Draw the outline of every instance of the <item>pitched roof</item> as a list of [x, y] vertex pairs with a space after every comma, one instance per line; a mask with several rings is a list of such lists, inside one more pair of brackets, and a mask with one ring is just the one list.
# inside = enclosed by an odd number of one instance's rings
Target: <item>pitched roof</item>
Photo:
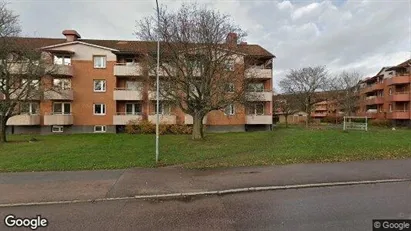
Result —
[[[87, 39], [80, 39], [76, 40], [91, 44], [105, 47], [118, 50], [121, 52], [140, 53], [145, 53], [156, 50], [156, 42], [147, 41], [129, 40], [109, 40]], [[17, 43], [33, 49], [65, 43], [67, 39], [61, 38], [42, 38], [20, 37], [13, 38]], [[236, 51], [247, 54], [251, 56], [269, 57], [273, 58], [275, 56], [265, 49], [258, 45], [254, 44], [238, 44], [235, 49]]]

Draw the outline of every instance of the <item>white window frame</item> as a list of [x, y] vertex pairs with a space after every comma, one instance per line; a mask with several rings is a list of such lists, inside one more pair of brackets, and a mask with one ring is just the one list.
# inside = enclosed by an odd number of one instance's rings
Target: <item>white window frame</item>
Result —
[[226, 88], [227, 88], [226, 91], [228, 93], [234, 93], [235, 91], [235, 87], [234, 83], [230, 82], [231, 83], [227, 83]]
[[[140, 115], [142, 114], [142, 104], [140, 103], [126, 103], [125, 106], [125, 115]], [[130, 114], [127, 112], [127, 107], [128, 105], [132, 105], [132, 113]], [[136, 112], [136, 105], [139, 105], [140, 109], [141, 109], [140, 112]]]
[[[28, 115], [38, 115], [39, 113], [39, 107], [40, 107], [39, 103], [33, 102], [27, 102], [28, 106], [29, 106], [28, 109], [29, 113], [28, 111]], [[33, 113], [33, 109], [36, 109], [32, 106], [35, 105], [36, 105], [37, 111]], [[22, 114], [21, 112], [19, 113]], [[20, 110], [21, 111], [21, 107]]]
[[[256, 83], [249, 83], [247, 88], [249, 89], [246, 89], [250, 92], [264, 92], [264, 83], [258, 82]], [[257, 86], [259, 85], [261, 86], [262, 84], [262, 89], [259, 89]]]
[[[95, 115], [102, 116], [106, 115], [106, 105], [102, 103], [96, 103], [98, 104], [93, 104], [93, 114]], [[96, 113], [96, 107], [97, 105], [101, 106], [101, 111], [100, 113]]]
[[[60, 115], [71, 115], [72, 113], [72, 107], [71, 103], [63, 102], [54, 102], [52, 106], [54, 107], [52, 108], [53, 114]], [[61, 108], [62, 110], [60, 111], [63, 111], [59, 114], [56, 114], [56, 112], [54, 110], [56, 104], [61, 104]], [[64, 104], [65, 106], [66, 104], [70, 105], [70, 113], [66, 113], [65, 110]]]
[[[57, 65], [61, 65], [70, 66], [71, 64], [71, 56], [69, 55], [54, 55], [53, 58], [53, 63]], [[61, 60], [61, 62], [57, 61], [60, 60]]]
[[[106, 131], [106, 125], [95, 125], [94, 128], [94, 133], [105, 133]], [[101, 129], [96, 129], [99, 128]]]
[[64, 90], [70, 90], [71, 88], [71, 79], [65, 78], [54, 78], [53, 81], [53, 86], [55, 89]]
[[[168, 104], [162, 101], [160, 101], [159, 104], [159, 114], [162, 115], [170, 115], [172, 110], [172, 109], [171, 105]], [[156, 106], [157, 106], [155, 102], [154, 104], [154, 114], [156, 114]]]
[[[235, 105], [233, 104], [229, 104], [224, 110], [224, 114], [229, 116], [235, 115]], [[228, 115], [227, 112], [227, 111], [229, 111]]]
[[[265, 105], [262, 103], [255, 103], [257, 104], [253, 104], [251, 108], [252, 113], [249, 115], [264, 115], [265, 113]], [[263, 109], [261, 114], [257, 113], [257, 108], [258, 106], [262, 106], [262, 110]]]
[[234, 71], [235, 69], [235, 60], [229, 59], [231, 60], [227, 60], [226, 63], [226, 70], [229, 71]]
[[[107, 65], [106, 66], [107, 61], [107, 57], [103, 55], [94, 55], [93, 58], [93, 65], [95, 69], [105, 69]], [[102, 59], [102, 66], [95, 65], [97, 64], [96, 59], [97, 59], [100, 58]]]
[[[51, 128], [51, 132], [54, 133], [60, 133], [64, 132], [64, 126], [53, 125]], [[56, 127], [56, 131], [55, 129]]]
[[[106, 84], [106, 80], [102, 79], [97, 79], [93, 80], [93, 88], [94, 92], [106, 92], [106, 88], [107, 88]], [[100, 90], [96, 89], [96, 83], [100, 84], [97, 86], [99, 86], [103, 89]]]

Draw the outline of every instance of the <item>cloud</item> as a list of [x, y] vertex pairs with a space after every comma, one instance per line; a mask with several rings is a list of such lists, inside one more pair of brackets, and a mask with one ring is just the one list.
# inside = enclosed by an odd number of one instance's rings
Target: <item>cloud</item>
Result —
[[[235, 22], [248, 32], [247, 42], [260, 44], [278, 57], [275, 61], [274, 80], [275, 86], [284, 77], [289, 69], [315, 65], [327, 65], [332, 73], [340, 71], [353, 69], [369, 76], [377, 73], [382, 66], [395, 65], [410, 57], [411, 44], [409, 16], [411, 15], [410, 3], [406, 0], [384, 1], [351, 0], [295, 1], [279, 1], [259, 0], [255, 1], [235, 0], [224, 1], [216, 0], [197, 0], [198, 4], [205, 4], [223, 13], [230, 14]], [[84, 1], [74, 0], [66, 1], [58, 0], [54, 1], [40, 0], [12, 0], [9, 6], [21, 15], [21, 21], [25, 35], [47, 37], [62, 37], [61, 33], [63, 29], [71, 28], [75, 29], [85, 38], [118, 39], [134, 39], [135, 21], [154, 13], [155, 1], [112, 0], [92, 0]], [[176, 9], [182, 1], [160, 0], [159, 2], [172, 9]]]

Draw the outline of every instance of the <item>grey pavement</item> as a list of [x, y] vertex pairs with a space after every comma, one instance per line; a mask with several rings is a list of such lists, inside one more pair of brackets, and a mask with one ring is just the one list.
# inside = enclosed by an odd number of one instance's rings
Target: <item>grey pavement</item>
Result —
[[164, 201], [142, 200], [109, 201], [93, 203], [87, 203], [0, 208], [0, 230], [13, 230], [6, 227], [2, 221], [6, 215], [13, 214], [19, 217], [32, 217], [39, 215], [49, 220], [49, 226], [37, 230], [98, 230], [102, 231], [109, 230], [281, 230], [302, 230], [306, 231], [331, 230], [372, 230], [372, 219], [411, 219], [411, 186], [409, 182], [381, 184], [315, 188], [233, 194], [222, 196], [197, 197], [190, 200], [168, 200]]
[[279, 186], [286, 185], [352, 181], [389, 179], [404, 178], [411, 179], [411, 159], [402, 159], [400, 160], [385, 160], [316, 164], [300, 164], [277, 166], [225, 168], [202, 170], [185, 169], [180, 167], [170, 167], [146, 169], [140, 168], [121, 170], [79, 171], [73, 172], [40, 172], [0, 173], [0, 204], [13, 203], [38, 202], [68, 200], [91, 199], [134, 196], [141, 195], [222, 190], [236, 188], [266, 186], [274, 185]]

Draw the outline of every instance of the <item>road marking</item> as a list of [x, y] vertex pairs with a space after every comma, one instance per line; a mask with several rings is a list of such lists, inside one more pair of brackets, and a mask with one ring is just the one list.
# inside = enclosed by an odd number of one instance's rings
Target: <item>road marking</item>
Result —
[[74, 200], [51, 201], [47, 202], [39, 202], [17, 203], [10, 203], [0, 204], [0, 208], [11, 207], [28, 206], [51, 205], [65, 204], [84, 203], [89, 203], [109, 201], [131, 200], [150, 199], [166, 199], [179, 198], [193, 196], [220, 195], [249, 192], [268, 191], [295, 189], [311, 188], [326, 187], [343, 186], [358, 185], [370, 184], [387, 183], [404, 182], [411, 181], [411, 179], [386, 179], [384, 180], [354, 181], [342, 182], [317, 183], [309, 184], [286, 185], [282, 186], [270, 186], [254, 187], [238, 188], [222, 190], [212, 191], [191, 192], [173, 193], [165, 194], [143, 195], [139, 195], [127, 197], [103, 198], [92, 199]]

